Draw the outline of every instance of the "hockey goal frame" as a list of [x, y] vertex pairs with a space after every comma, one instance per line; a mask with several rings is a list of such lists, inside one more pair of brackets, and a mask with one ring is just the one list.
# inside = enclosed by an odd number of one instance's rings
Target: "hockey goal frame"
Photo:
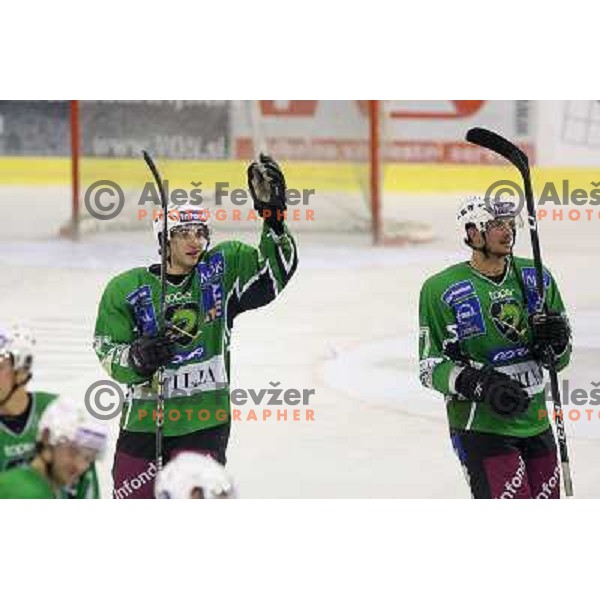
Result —
[[[407, 242], [402, 237], [385, 239], [382, 218], [382, 137], [381, 132], [382, 110], [382, 100], [367, 100], [368, 138], [368, 186], [369, 204], [371, 215], [371, 237], [374, 245], [401, 244]], [[61, 234], [76, 239], [81, 235], [81, 190], [80, 167], [81, 154], [80, 119], [80, 100], [75, 100], [69, 101], [70, 109], [69, 121], [70, 125], [71, 175], [71, 217], [66, 226], [61, 229]]]

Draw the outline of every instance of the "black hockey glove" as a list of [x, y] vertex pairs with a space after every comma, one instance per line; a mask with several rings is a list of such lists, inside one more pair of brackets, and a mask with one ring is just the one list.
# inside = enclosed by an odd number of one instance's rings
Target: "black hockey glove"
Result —
[[255, 209], [274, 232], [280, 235], [283, 231], [284, 212], [287, 205], [285, 177], [280, 167], [270, 156], [261, 153], [259, 162], [254, 161], [249, 166], [247, 172], [248, 187], [252, 196]]
[[547, 313], [535, 313], [529, 317], [529, 323], [532, 333], [532, 353], [535, 358], [541, 361], [545, 364], [546, 348], [551, 347], [555, 355], [559, 355], [563, 353], [567, 347], [570, 341], [571, 332], [568, 320], [565, 316], [556, 311], [550, 311]]
[[489, 365], [480, 370], [470, 367], [465, 367], [457, 377], [455, 385], [457, 392], [472, 402], [488, 404], [492, 411], [499, 416], [507, 418], [513, 418], [522, 414], [528, 409], [530, 398], [522, 384], [503, 373], [496, 371]]
[[169, 336], [146, 337], [139, 338], [132, 343], [130, 347], [129, 358], [129, 363], [132, 369], [141, 376], [150, 377], [161, 367], [169, 363], [174, 355], [174, 345]]

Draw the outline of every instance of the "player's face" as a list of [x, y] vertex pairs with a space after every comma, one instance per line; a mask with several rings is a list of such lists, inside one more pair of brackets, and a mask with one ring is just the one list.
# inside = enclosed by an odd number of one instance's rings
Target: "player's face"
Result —
[[489, 252], [494, 255], [499, 256], [506, 256], [510, 254], [512, 250], [515, 224], [514, 220], [509, 218], [494, 219], [488, 223], [486, 231], [486, 239]]
[[96, 458], [96, 452], [70, 443], [61, 443], [54, 447], [52, 456], [53, 476], [58, 484], [62, 486], [66, 486], [71, 485], [81, 477], [85, 471], [89, 468]]
[[171, 263], [172, 269], [176, 272], [184, 273], [188, 272], [195, 267], [202, 253], [206, 247], [207, 241], [204, 228], [195, 226], [187, 226], [173, 230], [170, 240]]
[[0, 402], [8, 396], [14, 386], [15, 378], [15, 373], [13, 366], [12, 358], [9, 356], [0, 356]]

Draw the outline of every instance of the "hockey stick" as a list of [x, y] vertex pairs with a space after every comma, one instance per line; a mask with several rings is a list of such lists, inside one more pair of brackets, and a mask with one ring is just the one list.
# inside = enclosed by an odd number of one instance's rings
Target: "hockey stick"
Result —
[[[153, 176], [160, 194], [163, 220], [162, 229], [162, 234], [160, 242], [161, 250], [161, 277], [160, 316], [160, 329], [164, 332], [166, 324], [166, 285], [167, 281], [166, 277], [167, 263], [167, 200], [162, 180], [154, 161], [144, 149], [143, 157]], [[157, 471], [160, 472], [163, 466], [163, 442], [164, 408], [165, 403], [164, 394], [164, 373], [165, 369], [163, 365], [158, 372], [158, 390], [156, 424], [156, 463]]]
[[[504, 157], [519, 170], [523, 180], [530, 234], [536, 278], [536, 285], [539, 301], [537, 312], [547, 312], [548, 309], [543, 278], [543, 267], [536, 216], [528, 157], [522, 150], [501, 136], [489, 130], [482, 128], [472, 128], [467, 132], [466, 140], [474, 144], [488, 149]], [[565, 428], [562, 413], [562, 408], [554, 353], [552, 347], [547, 347], [545, 361], [548, 366], [555, 417], [556, 427], [565, 493], [568, 498], [573, 495], [572, 481]]]

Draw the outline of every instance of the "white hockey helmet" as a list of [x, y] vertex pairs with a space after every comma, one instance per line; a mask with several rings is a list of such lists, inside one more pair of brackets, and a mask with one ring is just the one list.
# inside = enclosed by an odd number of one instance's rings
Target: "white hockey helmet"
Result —
[[489, 222], [504, 218], [514, 220], [517, 227], [522, 226], [522, 220], [519, 211], [519, 206], [518, 201], [511, 197], [504, 196], [500, 198], [487, 199], [477, 196], [470, 196], [463, 201], [456, 216], [461, 233], [465, 233], [467, 226], [472, 225], [481, 233], [485, 233]]
[[95, 451], [99, 457], [104, 451], [107, 443], [107, 429], [105, 424], [91, 415], [87, 410], [83, 402], [76, 402], [71, 398], [60, 396], [48, 406], [40, 418], [37, 437], [39, 441], [46, 430], [49, 434], [48, 444], [53, 446], [63, 442], [69, 442], [79, 447]]
[[[190, 203], [186, 203], [181, 205], [169, 204], [167, 211], [167, 240], [170, 238], [172, 229], [185, 225], [197, 224], [206, 226], [207, 240], [209, 235], [210, 215], [208, 209]], [[163, 230], [163, 217], [161, 209], [153, 211], [153, 230], [155, 237], [159, 240]]]
[[166, 465], [163, 470], [158, 474], [155, 485], [155, 497], [161, 499], [190, 499], [194, 490], [199, 490], [203, 499], [234, 499], [236, 494], [233, 482], [223, 467], [212, 457], [194, 452], [182, 452]]
[[31, 370], [33, 359], [34, 348], [37, 343], [31, 332], [18, 324], [8, 328], [0, 328], [0, 357], [11, 357], [13, 361], [13, 366], [14, 370], [25, 369]]

